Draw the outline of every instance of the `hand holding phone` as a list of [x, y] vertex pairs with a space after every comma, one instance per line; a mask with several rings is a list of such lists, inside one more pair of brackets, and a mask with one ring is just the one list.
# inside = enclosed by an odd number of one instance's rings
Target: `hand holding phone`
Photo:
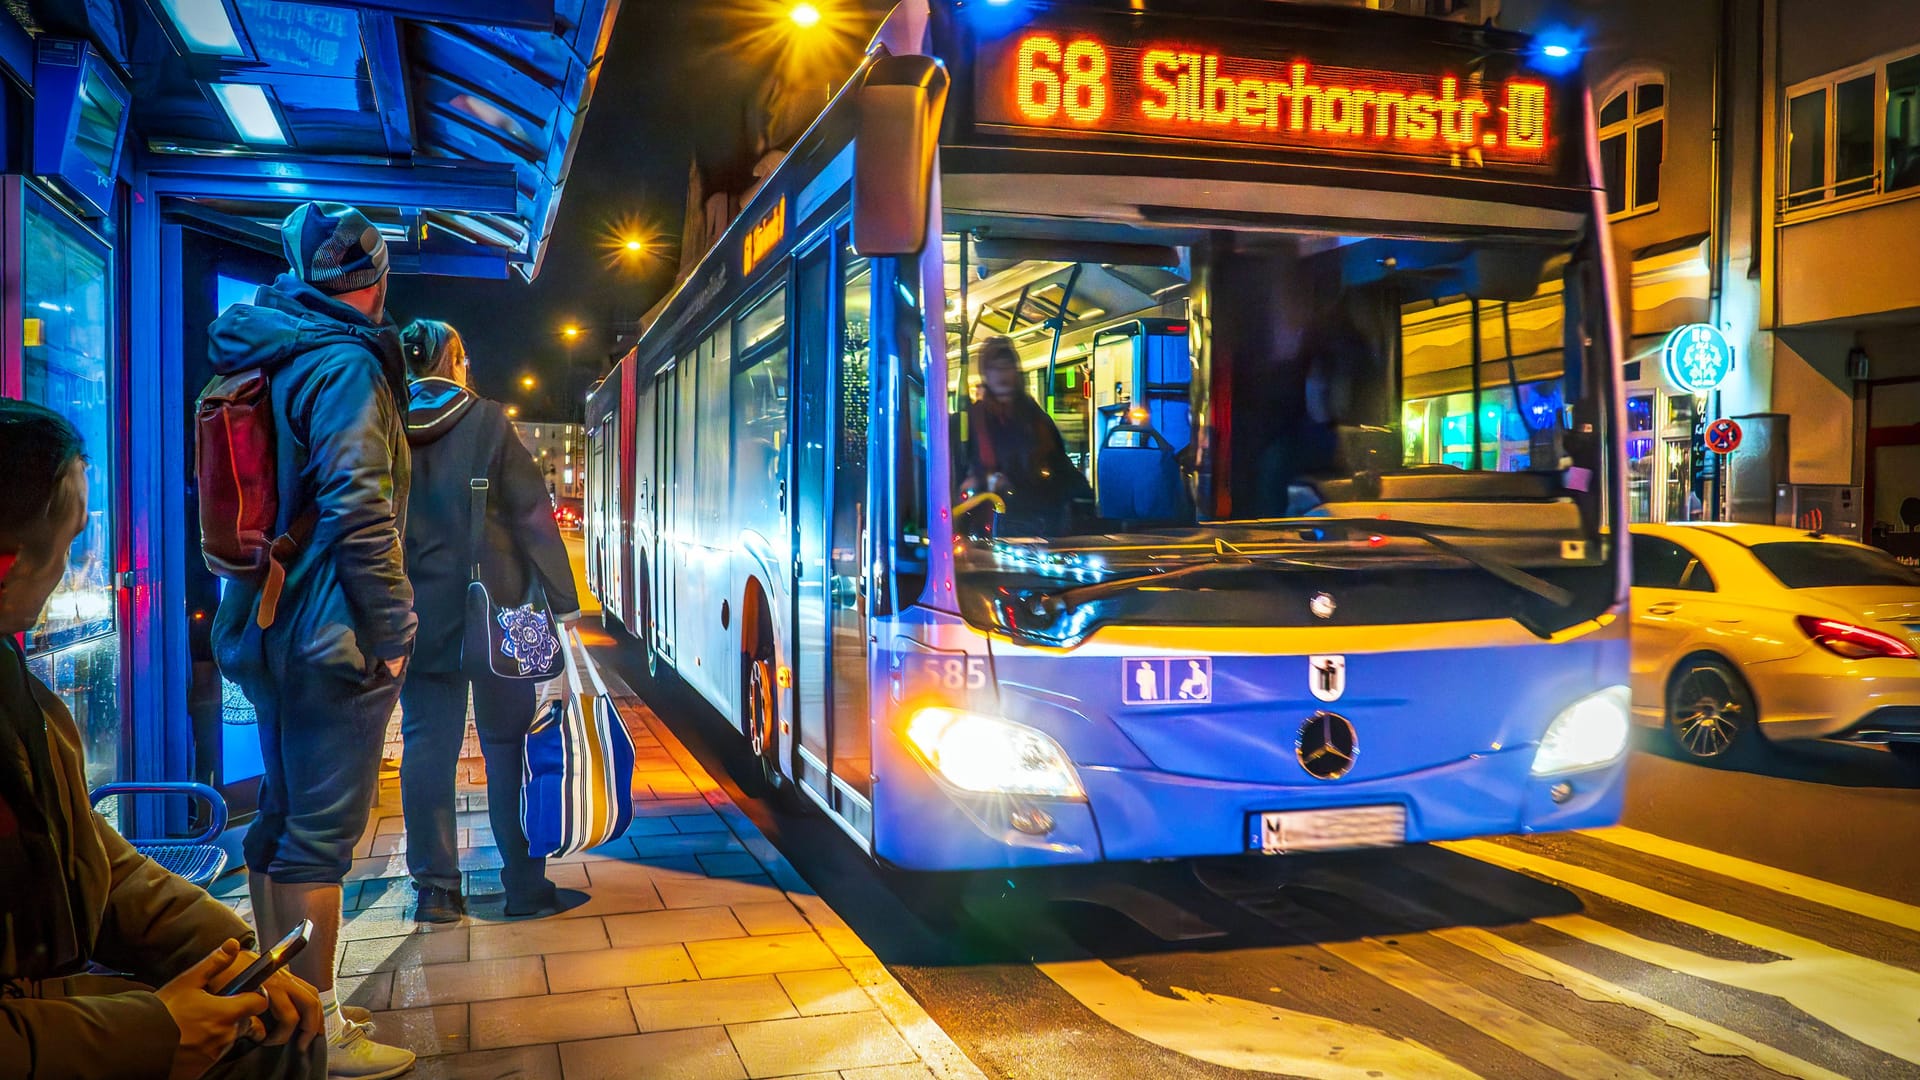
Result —
[[219, 996], [211, 988], [242, 953], [238, 942], [230, 939], [204, 958], [154, 991], [178, 1030], [178, 1039], [168, 1069], [169, 1080], [197, 1080], [231, 1049], [239, 1035], [254, 1023], [254, 1017], [268, 1009], [269, 1002], [261, 996], [247, 995], [234, 998]]
[[308, 919], [303, 921], [270, 949], [263, 953], [248, 967], [218, 992], [220, 996], [236, 996], [240, 994], [256, 992], [275, 973], [282, 969], [306, 946], [314, 926]]

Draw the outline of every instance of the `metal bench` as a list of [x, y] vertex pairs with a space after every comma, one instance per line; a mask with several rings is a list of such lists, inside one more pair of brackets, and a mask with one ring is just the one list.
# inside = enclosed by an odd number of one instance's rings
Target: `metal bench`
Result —
[[211, 786], [193, 782], [116, 782], [103, 785], [89, 793], [94, 806], [109, 797], [140, 794], [183, 795], [207, 804], [209, 811], [208, 823], [197, 836], [187, 839], [126, 836], [127, 840], [142, 854], [153, 859], [167, 870], [203, 888], [209, 886], [224, 870], [227, 859], [225, 851], [213, 842], [227, 827], [228, 811], [224, 798]]

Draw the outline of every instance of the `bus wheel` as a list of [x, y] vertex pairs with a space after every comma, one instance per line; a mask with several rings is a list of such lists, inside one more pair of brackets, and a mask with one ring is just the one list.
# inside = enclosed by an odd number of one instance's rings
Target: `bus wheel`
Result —
[[1724, 763], [1738, 761], [1755, 753], [1762, 738], [1756, 729], [1757, 706], [1743, 679], [1725, 662], [1712, 656], [1696, 656], [1682, 663], [1670, 682], [1667, 705], [1667, 730], [1670, 740], [1685, 758], [1700, 762]]
[[743, 656], [743, 702], [746, 706], [745, 724], [752, 751], [759, 766], [764, 789], [769, 793], [777, 791], [785, 779], [778, 765], [777, 756], [778, 737], [771, 657]]
[[745, 711], [745, 726], [751, 749], [759, 768], [762, 793], [780, 810], [789, 813], [803, 812], [808, 804], [792, 780], [780, 769], [779, 761], [778, 695], [772, 656], [742, 655], [742, 701]]

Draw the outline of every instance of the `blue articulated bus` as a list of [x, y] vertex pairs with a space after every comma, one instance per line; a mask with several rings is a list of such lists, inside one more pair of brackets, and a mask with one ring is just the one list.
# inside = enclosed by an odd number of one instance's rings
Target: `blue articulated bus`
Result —
[[1590, 111], [1575, 59], [1496, 29], [1354, 9], [1225, 0], [1086, 2], [907, 0], [886, 19], [859, 68], [589, 401], [588, 552], [606, 614], [749, 739], [772, 788], [823, 811], [872, 856], [906, 869], [968, 869], [1331, 849], [1607, 825], [1619, 816], [1628, 725], [1619, 335]]

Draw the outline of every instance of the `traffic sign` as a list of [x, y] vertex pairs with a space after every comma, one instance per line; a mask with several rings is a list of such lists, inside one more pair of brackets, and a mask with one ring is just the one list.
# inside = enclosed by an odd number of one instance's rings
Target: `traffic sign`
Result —
[[1731, 453], [1739, 447], [1743, 434], [1740, 425], [1732, 419], [1723, 418], [1713, 421], [1708, 427], [1705, 434], [1705, 445], [1713, 452], [1722, 454]]

